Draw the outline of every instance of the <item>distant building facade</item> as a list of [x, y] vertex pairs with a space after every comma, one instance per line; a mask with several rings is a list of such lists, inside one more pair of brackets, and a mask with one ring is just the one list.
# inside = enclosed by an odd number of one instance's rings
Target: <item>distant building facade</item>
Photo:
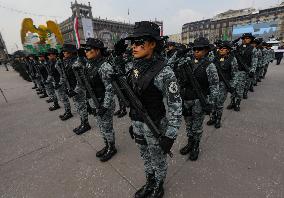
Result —
[[213, 42], [218, 39], [230, 40], [239, 35], [245, 31], [252, 31], [256, 36], [264, 34], [267, 36], [273, 36], [282, 40], [284, 39], [284, 2], [276, 6], [260, 10], [250, 8], [238, 10], [231, 10], [217, 15], [211, 19], [209, 19], [188, 23], [184, 24], [182, 28], [182, 42], [185, 43], [192, 42], [196, 37], [203, 36], [209, 38], [210, 41]]
[[[101, 39], [107, 47], [112, 49], [114, 45], [119, 39], [124, 38], [133, 32], [134, 24], [98, 18], [93, 18], [92, 8], [89, 2], [88, 5], [80, 4], [75, 0], [75, 3], [71, 3], [72, 16], [67, 19], [59, 24], [65, 43], [71, 43], [75, 44], [74, 29], [73, 27], [74, 23], [74, 17], [77, 16], [79, 24], [78, 25], [78, 30], [81, 44], [85, 44], [86, 39], [86, 30], [84, 29], [84, 25], [85, 21], [89, 21], [89, 27], [92, 26], [93, 32], [91, 32], [92, 37]], [[154, 21], [162, 28], [163, 28], [163, 22], [159, 21]], [[162, 30], [161, 33], [162, 35]]]
[[181, 33], [176, 33], [178, 34], [166, 35], [169, 37], [168, 40], [169, 41], [178, 43], [182, 43], [182, 40]]

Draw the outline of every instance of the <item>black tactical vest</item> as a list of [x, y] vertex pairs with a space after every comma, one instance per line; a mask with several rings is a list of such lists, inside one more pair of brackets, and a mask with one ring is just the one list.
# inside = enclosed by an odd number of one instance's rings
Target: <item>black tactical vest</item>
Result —
[[[254, 47], [252, 45], [248, 45], [245, 47], [242, 45], [237, 48], [237, 50], [238, 54], [244, 64], [249, 68], [251, 68], [252, 58], [252, 54]], [[241, 71], [246, 71], [241, 67], [239, 67], [240, 72]]]
[[220, 74], [219, 72], [223, 72], [222, 73], [224, 77], [227, 81], [230, 81], [232, 78], [231, 71], [232, 73], [232, 62], [234, 58], [233, 56], [229, 55], [228, 57], [224, 58], [224, 61], [221, 61], [221, 57], [217, 56], [214, 60], [215, 61], [213, 61], [216, 66], [216, 67], [218, 71], [219, 77], [220, 81], [222, 81], [222, 78], [220, 78]]
[[[165, 107], [163, 101], [163, 97], [162, 93], [154, 84], [154, 79], [157, 75], [165, 66], [164, 62], [160, 60], [156, 60], [158, 61], [153, 65], [152, 65], [144, 71], [140, 70], [143, 69], [138, 67], [130, 70], [128, 77], [128, 82], [134, 92], [139, 99], [153, 121], [157, 124], [159, 124], [162, 118], [165, 117], [166, 113]], [[143, 118], [134, 110], [136, 109], [130, 108], [130, 116], [131, 120], [143, 122]]]
[[[189, 66], [191, 65], [192, 67], [193, 74], [195, 78], [198, 82], [200, 86], [202, 92], [205, 97], [210, 94], [209, 89], [209, 84], [206, 70], [207, 68], [211, 63], [207, 58], [205, 58], [196, 63], [192, 62]], [[197, 95], [194, 90], [193, 86], [189, 80], [187, 78], [181, 87], [181, 95], [184, 100], [193, 100], [198, 99]]]
[[64, 70], [67, 77], [67, 79], [69, 83], [72, 90], [74, 90], [76, 86], [77, 82], [77, 80], [72, 68], [72, 66], [75, 62], [77, 59], [77, 57], [71, 57], [73, 58], [69, 58], [65, 60], [64, 61]]
[[[106, 60], [102, 59], [101, 60], [93, 62], [88, 64], [89, 66], [86, 70], [86, 74], [88, 78], [88, 80], [96, 96], [99, 100], [100, 104], [101, 103], [104, 101], [105, 93], [105, 86], [102, 80], [101, 76], [98, 71], [101, 66], [105, 61]], [[89, 99], [89, 94], [88, 97]]]

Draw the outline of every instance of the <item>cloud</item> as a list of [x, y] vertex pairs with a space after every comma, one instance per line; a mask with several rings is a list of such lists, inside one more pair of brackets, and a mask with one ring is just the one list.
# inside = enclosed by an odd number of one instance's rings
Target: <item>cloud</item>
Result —
[[177, 12], [178, 13], [174, 15], [165, 20], [164, 23], [165, 34], [173, 34], [179, 32], [181, 32], [182, 25], [186, 23], [202, 19], [204, 15], [203, 14], [198, 12], [191, 9], [181, 9]]

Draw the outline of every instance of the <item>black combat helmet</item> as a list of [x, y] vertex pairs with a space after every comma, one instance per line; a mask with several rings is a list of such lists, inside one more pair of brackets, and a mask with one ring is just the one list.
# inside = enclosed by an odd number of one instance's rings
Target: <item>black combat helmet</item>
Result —
[[58, 50], [54, 48], [49, 48], [47, 51], [48, 56], [50, 54], [58, 55]]
[[104, 43], [99, 39], [92, 38], [88, 38], [86, 41], [85, 49], [102, 49], [104, 50], [108, 48], [104, 47]]
[[75, 53], [77, 52], [77, 49], [75, 45], [71, 44], [64, 44], [62, 50], [62, 52], [66, 52]]
[[256, 38], [251, 34], [253, 33], [244, 33], [241, 38], [242, 39], [247, 38], [251, 38], [253, 40]]
[[128, 37], [127, 36], [126, 40], [132, 40], [136, 38], [143, 37], [150, 37], [158, 41], [163, 39], [162, 38], [160, 35], [160, 29], [158, 25], [152, 22], [148, 21], [142, 21], [140, 22], [136, 22], [135, 24], [133, 33]]

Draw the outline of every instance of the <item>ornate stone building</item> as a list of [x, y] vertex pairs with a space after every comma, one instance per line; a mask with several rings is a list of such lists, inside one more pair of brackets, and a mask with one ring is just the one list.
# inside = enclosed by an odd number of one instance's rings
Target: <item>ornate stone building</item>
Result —
[[273, 36], [282, 40], [284, 39], [284, 2], [279, 5], [264, 9], [258, 10], [251, 8], [244, 9], [238, 10], [230, 10], [226, 12], [219, 14], [211, 19], [209, 19], [188, 23], [183, 25], [182, 30], [182, 42], [185, 43], [192, 42], [196, 37], [203, 36], [209, 38], [210, 41], [213, 42], [218, 39], [225, 39], [229, 40], [233, 39], [235, 33], [237, 34], [235, 30], [239, 27], [244, 26], [249, 24], [253, 24], [254, 28], [258, 30], [257, 24], [271, 24], [271, 27], [268, 28], [275, 30], [275, 32], [273, 32]]
[[[73, 23], [74, 25], [74, 16], [78, 16], [79, 27], [78, 28], [80, 39], [80, 44], [84, 44], [86, 39], [84, 35], [83, 20], [87, 19], [91, 19], [91, 26], [92, 24], [94, 38], [100, 38], [108, 48], [113, 48], [114, 43], [120, 39], [120, 38], [124, 38], [132, 32], [135, 24], [133, 24], [98, 18], [93, 18], [92, 8], [89, 2], [88, 5], [80, 4], [75, 0], [75, 3], [71, 3], [72, 16], [67, 19], [59, 24], [62, 34], [63, 34], [64, 42], [71, 43], [75, 44]], [[163, 28], [163, 21], [154, 21], [162, 28]], [[161, 33], [162, 35], [162, 30]]]

